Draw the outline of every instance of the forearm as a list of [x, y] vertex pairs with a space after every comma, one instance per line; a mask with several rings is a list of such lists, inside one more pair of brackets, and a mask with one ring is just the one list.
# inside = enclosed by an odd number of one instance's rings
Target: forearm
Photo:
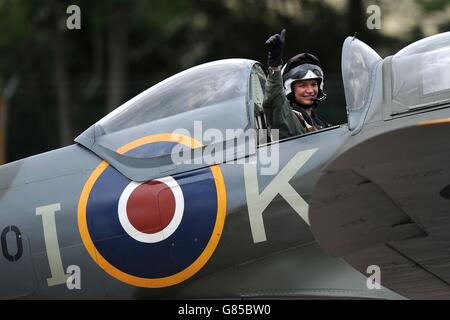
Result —
[[281, 71], [275, 71], [270, 72], [266, 82], [264, 100], [263, 107], [266, 109], [270, 109], [272, 110], [284, 103], [284, 93], [282, 84]]

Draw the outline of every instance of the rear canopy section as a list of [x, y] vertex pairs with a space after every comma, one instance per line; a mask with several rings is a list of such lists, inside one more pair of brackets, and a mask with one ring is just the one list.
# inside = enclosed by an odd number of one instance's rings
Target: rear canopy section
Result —
[[[392, 82], [390, 86], [385, 86], [386, 103], [391, 104], [391, 115], [400, 114], [416, 110], [445, 104], [450, 102], [450, 32], [445, 32], [416, 42], [401, 50], [395, 55], [387, 60], [384, 68], [385, 76]], [[390, 83], [386, 80], [386, 85]]]
[[[182, 133], [200, 141], [194, 148], [225, 144], [227, 137], [233, 132], [241, 132], [255, 126], [254, 108], [257, 101], [262, 101], [262, 97], [255, 98], [256, 89], [264, 87], [265, 76], [257, 62], [244, 59], [229, 59], [204, 64], [187, 70], [173, 76], [152, 87], [119, 107], [92, 126], [74, 140], [84, 146], [108, 162], [125, 176], [134, 181], [147, 181], [165, 175], [189, 171], [206, 165], [190, 165], [174, 164], [171, 158], [171, 149], [155, 157], [147, 158], [134, 157], [118, 152], [118, 148], [143, 137], [160, 134]], [[243, 142], [245, 146], [226, 151], [226, 160], [235, 159], [247, 156], [255, 152], [256, 142], [250, 139]], [[218, 134], [208, 140], [204, 133], [208, 131]], [[261, 80], [260, 86], [255, 87], [255, 74], [257, 79]], [[224, 140], [213, 139], [220, 135]]]

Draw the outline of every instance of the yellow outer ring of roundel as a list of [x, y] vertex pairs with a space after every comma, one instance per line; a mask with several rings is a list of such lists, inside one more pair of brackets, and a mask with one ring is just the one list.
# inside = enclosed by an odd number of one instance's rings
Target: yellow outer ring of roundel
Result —
[[[78, 206], [78, 226], [83, 243], [93, 260], [106, 272], [115, 278], [131, 285], [148, 288], [160, 288], [175, 285], [190, 278], [200, 270], [208, 261], [217, 247], [219, 241], [224, 227], [226, 211], [226, 192], [224, 180], [219, 166], [215, 165], [210, 167], [212, 173], [214, 178], [217, 192], [217, 216], [216, 221], [212, 235], [203, 252], [191, 265], [178, 273], [168, 277], [152, 279], [137, 277], [126, 273], [118, 269], [109, 263], [97, 250], [90, 236], [87, 225], [86, 214], [87, 204], [90, 193], [95, 183], [102, 173], [109, 165], [106, 161], [102, 161], [92, 173], [86, 183], [81, 194]], [[157, 134], [144, 137], [131, 142], [117, 149], [118, 153], [123, 154], [131, 150], [143, 145], [156, 142], [176, 142], [187, 146], [191, 148], [197, 148], [203, 146], [200, 142], [190, 137], [178, 134], [170, 134]]]

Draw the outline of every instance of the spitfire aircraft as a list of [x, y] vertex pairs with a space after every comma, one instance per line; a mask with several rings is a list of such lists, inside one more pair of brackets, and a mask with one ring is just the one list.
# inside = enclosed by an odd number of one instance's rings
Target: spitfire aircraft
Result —
[[[384, 59], [368, 46], [352, 36], [345, 40], [342, 53], [342, 70], [349, 123], [279, 141], [268, 126], [262, 107], [266, 77], [259, 62], [242, 59], [230, 59], [204, 64], [182, 72], [152, 87], [116, 109], [78, 136], [73, 145], [0, 166], [0, 298], [5, 299], [129, 299], [133, 298], [218, 299], [291, 298], [450, 299], [450, 149], [446, 147], [450, 126], [450, 33], [443, 33], [419, 41]], [[240, 139], [248, 131], [256, 133]]]

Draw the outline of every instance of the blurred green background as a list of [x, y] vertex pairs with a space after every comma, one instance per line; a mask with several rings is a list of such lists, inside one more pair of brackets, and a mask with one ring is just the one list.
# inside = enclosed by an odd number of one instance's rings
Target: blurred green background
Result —
[[[342, 82], [340, 61], [342, 44], [346, 36], [357, 34], [358, 38], [373, 48], [383, 57], [394, 54], [406, 45], [424, 37], [448, 30], [450, 26], [450, 0], [401, 0], [397, 1], [331, 0], [197, 0], [93, 0], [66, 1], [56, 0], [0, 0], [0, 162], [8, 162], [73, 143], [75, 137], [106, 114], [127, 100], [160, 81], [180, 71], [205, 62], [227, 58], [247, 58], [266, 63], [266, 50], [264, 44], [268, 36], [287, 28], [285, 60], [300, 52], [311, 52], [320, 58], [326, 75], [325, 86], [328, 98], [320, 108], [320, 113], [333, 124], [346, 123], [345, 101]], [[81, 30], [66, 29], [67, 7], [72, 4], [78, 5], [81, 10]], [[372, 13], [366, 10], [371, 5], [377, 5], [381, 10], [381, 29], [370, 30], [366, 24]]]

